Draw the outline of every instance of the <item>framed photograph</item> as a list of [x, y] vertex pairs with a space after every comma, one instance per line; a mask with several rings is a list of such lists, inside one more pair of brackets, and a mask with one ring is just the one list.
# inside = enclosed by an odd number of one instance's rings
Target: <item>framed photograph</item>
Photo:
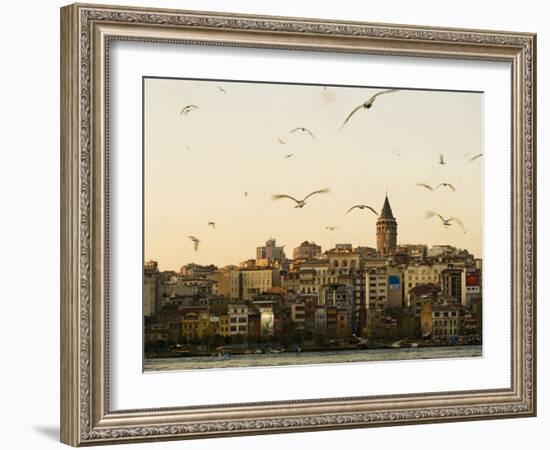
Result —
[[529, 33], [441, 28], [77, 4], [61, 8], [61, 222], [62, 228], [61, 441], [74, 446], [162, 440], [532, 416], [536, 414], [535, 265], [536, 226], [535, 145], [536, 35]]

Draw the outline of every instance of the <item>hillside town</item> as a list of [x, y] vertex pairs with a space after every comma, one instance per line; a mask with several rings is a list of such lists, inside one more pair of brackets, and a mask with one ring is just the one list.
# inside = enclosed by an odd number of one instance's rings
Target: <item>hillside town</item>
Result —
[[397, 223], [387, 195], [376, 223], [376, 248], [364, 247], [343, 243], [326, 250], [314, 242], [306, 240], [294, 248], [291, 256], [272, 238], [256, 249], [256, 257], [230, 266], [220, 267], [190, 263], [184, 265], [177, 271], [161, 271], [157, 262], [152, 260], [144, 262], [143, 293], [144, 337], [145, 357], [228, 356], [235, 354], [248, 354], [436, 346], [481, 345], [482, 327], [482, 260], [466, 251], [449, 245], [397, 244]]

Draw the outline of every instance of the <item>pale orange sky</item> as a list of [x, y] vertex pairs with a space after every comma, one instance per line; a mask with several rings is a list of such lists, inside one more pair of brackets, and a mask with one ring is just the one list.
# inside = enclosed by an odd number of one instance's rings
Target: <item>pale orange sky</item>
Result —
[[[375, 247], [375, 215], [365, 210], [346, 211], [354, 204], [365, 203], [380, 211], [386, 190], [398, 225], [398, 243], [448, 244], [467, 249], [478, 257], [482, 257], [482, 185], [483, 157], [470, 164], [466, 156], [483, 152], [483, 95], [478, 93], [402, 90], [376, 98], [372, 109], [358, 111], [340, 132], [340, 127], [349, 112], [383, 88], [330, 87], [258, 83], [160, 79], [147, 78], [145, 82], [144, 203], [144, 257], [158, 261], [161, 270], [174, 270], [190, 262], [223, 266], [255, 257], [257, 247], [273, 236], [291, 258], [293, 248], [305, 240], [314, 241], [326, 250], [331, 242]], [[288, 198], [272, 202], [271, 195], [281, 193], [302, 199], [308, 192], [330, 187], [331, 193], [311, 197], [304, 208], [298, 210]], [[456, 216], [464, 222], [466, 233], [455, 224], [446, 230], [438, 218], [425, 219], [426, 210], [436, 211], [445, 217]], [[456, 187], [456, 193], [442, 187], [433, 192], [417, 186], [417, 181], [434, 185], [448, 181]], [[315, 135], [315, 140], [303, 133], [289, 134], [290, 129], [307, 126]], [[187, 104], [199, 105], [199, 109], [184, 116], [178, 113]], [[201, 240], [199, 251], [194, 252], [190, 234]], [[438, 165], [439, 153], [445, 155], [446, 165]], [[333, 233], [325, 229], [329, 225], [338, 227]], [[217, 222], [215, 230], [208, 226], [209, 221]]]

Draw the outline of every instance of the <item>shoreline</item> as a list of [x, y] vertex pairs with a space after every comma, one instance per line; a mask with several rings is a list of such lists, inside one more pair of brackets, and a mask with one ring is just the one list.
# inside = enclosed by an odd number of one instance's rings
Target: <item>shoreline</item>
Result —
[[266, 349], [257, 348], [249, 349], [223, 349], [223, 351], [205, 351], [173, 350], [164, 352], [144, 353], [144, 360], [171, 359], [202, 358], [241, 356], [286, 355], [331, 352], [347, 352], [371, 350], [388, 350], [397, 351], [407, 349], [426, 349], [468, 347], [482, 346], [482, 343], [464, 343], [456, 345], [446, 344], [427, 344], [417, 343], [416, 347], [408, 343], [397, 346], [385, 343], [386, 344], [378, 344], [346, 345], [327, 347], [299, 347], [299, 350], [293, 349], [282, 349], [278, 347]]

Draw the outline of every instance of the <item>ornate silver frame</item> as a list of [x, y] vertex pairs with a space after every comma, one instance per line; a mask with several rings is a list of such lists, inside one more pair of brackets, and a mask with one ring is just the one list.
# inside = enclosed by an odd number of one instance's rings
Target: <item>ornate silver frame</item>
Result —
[[[528, 33], [439, 28], [320, 20], [75, 4], [61, 9], [61, 406], [61, 441], [74, 446], [168, 439], [178, 439], [390, 425], [532, 416], [536, 415], [536, 376], [535, 289], [536, 283], [535, 138], [536, 35]], [[127, 411], [110, 411], [108, 395], [108, 302], [106, 297], [108, 244], [106, 235], [108, 139], [107, 83], [106, 74], [109, 44], [114, 39], [251, 47], [480, 60], [508, 61], [512, 68], [512, 271], [512, 383], [509, 389], [333, 399]]]

